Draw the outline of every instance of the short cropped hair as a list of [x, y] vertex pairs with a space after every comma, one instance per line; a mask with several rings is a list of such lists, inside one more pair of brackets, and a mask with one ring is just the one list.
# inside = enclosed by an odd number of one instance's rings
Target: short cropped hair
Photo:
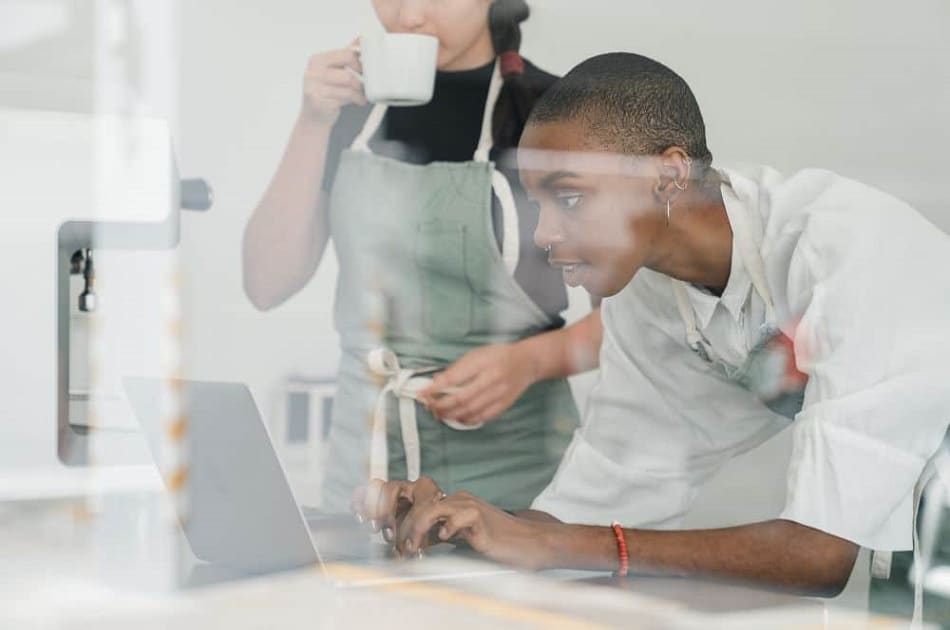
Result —
[[581, 118], [602, 146], [618, 153], [650, 155], [659, 155], [672, 146], [680, 147], [694, 160], [708, 168], [713, 158], [706, 144], [705, 124], [696, 99], [686, 81], [665, 65], [641, 55], [629, 53], [608, 53], [591, 58], [578, 65], [546, 91], [532, 111], [528, 124]]

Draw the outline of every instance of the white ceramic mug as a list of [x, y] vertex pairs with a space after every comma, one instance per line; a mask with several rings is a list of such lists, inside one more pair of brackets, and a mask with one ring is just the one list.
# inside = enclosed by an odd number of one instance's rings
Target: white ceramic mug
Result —
[[438, 50], [438, 39], [428, 35], [401, 33], [384, 33], [377, 35], [360, 37], [360, 52], [363, 69], [363, 80], [366, 97], [370, 102], [398, 106], [423, 105], [431, 100], [434, 88]]

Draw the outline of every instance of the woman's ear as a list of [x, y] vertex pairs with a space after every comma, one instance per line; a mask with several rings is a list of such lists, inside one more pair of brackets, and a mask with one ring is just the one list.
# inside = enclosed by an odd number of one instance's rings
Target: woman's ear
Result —
[[681, 192], [687, 190], [690, 178], [691, 160], [686, 152], [680, 147], [674, 146], [667, 149], [656, 158], [656, 181], [654, 187], [654, 193], [658, 200], [664, 203], [673, 199]]

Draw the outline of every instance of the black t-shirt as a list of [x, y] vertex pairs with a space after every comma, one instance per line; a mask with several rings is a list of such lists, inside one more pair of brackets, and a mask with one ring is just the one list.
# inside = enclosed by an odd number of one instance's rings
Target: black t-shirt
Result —
[[[414, 164], [426, 164], [437, 161], [460, 162], [472, 161], [479, 140], [485, 103], [494, 66], [494, 61], [486, 66], [461, 72], [437, 72], [433, 99], [428, 104], [416, 107], [394, 107], [389, 109], [380, 129], [369, 142], [373, 153]], [[559, 326], [564, 325], [560, 313], [567, 308], [567, 294], [560, 272], [548, 265], [546, 254], [534, 245], [533, 236], [539, 218], [536, 206], [528, 201], [510, 159], [498, 159], [516, 146], [525, 120], [502, 121], [509, 131], [514, 127], [515, 133], [505, 141], [497, 141], [490, 156], [510, 182], [517, 206], [521, 247], [514, 278], [532, 300]], [[344, 108], [330, 138], [323, 181], [323, 190], [329, 193], [336, 175], [342, 151], [349, 147], [363, 128], [372, 106], [349, 106]], [[544, 72], [526, 60], [523, 80], [535, 94], [539, 94], [556, 81], [556, 77]], [[501, 209], [498, 199], [493, 195], [492, 214], [495, 235], [500, 248], [504, 238]], [[507, 85], [501, 92], [499, 103], [506, 98]], [[500, 129], [497, 119], [493, 128]]]

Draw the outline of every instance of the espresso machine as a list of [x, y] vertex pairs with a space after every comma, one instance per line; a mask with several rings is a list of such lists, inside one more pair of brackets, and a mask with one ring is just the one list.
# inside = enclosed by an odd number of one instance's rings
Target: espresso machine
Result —
[[[168, 124], [161, 119], [0, 109], [0, 253], [6, 269], [0, 274], [4, 306], [0, 322], [0, 501], [47, 496], [74, 496], [88, 493], [91, 486], [154, 487], [162, 483], [121, 388], [126, 376], [151, 376], [168, 380], [168, 426], [182, 424], [175, 406], [173, 380], [182, 374], [180, 279], [176, 247], [179, 241], [180, 209], [207, 210], [213, 201], [210, 189], [202, 180], [181, 180], [177, 172]], [[168, 467], [182, 467], [184, 459], [170, 442]]]

